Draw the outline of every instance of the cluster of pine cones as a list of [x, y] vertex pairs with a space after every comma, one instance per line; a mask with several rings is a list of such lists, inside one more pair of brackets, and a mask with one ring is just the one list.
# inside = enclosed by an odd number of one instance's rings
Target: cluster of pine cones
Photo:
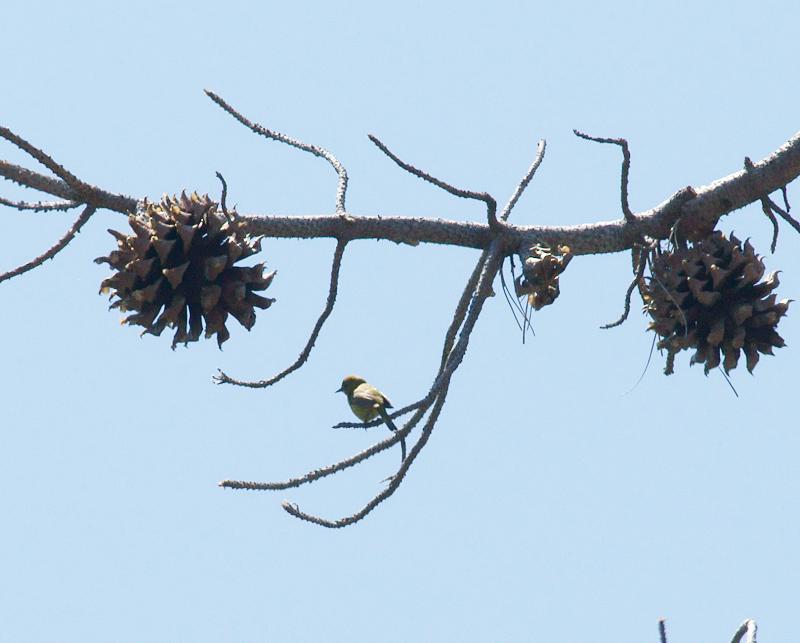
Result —
[[570, 247], [563, 245], [554, 249], [542, 244], [536, 244], [529, 249], [529, 254], [523, 265], [523, 275], [515, 280], [515, 291], [518, 298], [527, 295], [529, 304], [535, 311], [553, 303], [560, 293], [559, 284], [559, 276], [566, 268], [572, 257]]
[[225, 323], [230, 315], [249, 331], [256, 321], [255, 308], [267, 309], [275, 300], [256, 294], [269, 286], [276, 272], [264, 273], [264, 263], [249, 267], [234, 266], [237, 262], [260, 251], [260, 239], [247, 235], [233, 213], [220, 211], [218, 204], [193, 192], [189, 197], [183, 192], [180, 197], [165, 197], [158, 203], [144, 201], [139, 211], [128, 218], [134, 235], [126, 235], [113, 230], [108, 230], [117, 240], [117, 249], [94, 261], [108, 263], [116, 272], [101, 283], [101, 290], [115, 300], [110, 307], [132, 313], [122, 323], [144, 326], [144, 332], [159, 336], [167, 326], [175, 330], [171, 346], [197, 341], [205, 330], [205, 338], [215, 335], [220, 348], [230, 335]]
[[653, 319], [648, 328], [660, 337], [657, 347], [667, 352], [666, 374], [672, 373], [675, 355], [686, 348], [695, 350], [690, 363], [702, 363], [706, 372], [721, 365], [726, 372], [735, 369], [743, 353], [748, 371], [752, 372], [762, 354], [772, 355], [772, 349], [786, 345], [776, 329], [779, 321], [787, 312], [789, 300], [777, 301], [773, 291], [779, 284], [777, 273], [771, 273], [762, 281], [765, 271], [764, 263], [748, 241], [743, 244], [733, 235], [727, 237], [719, 230], [699, 242], [667, 251], [654, 250], [651, 256], [651, 275], [640, 282], [640, 291], [647, 311]]

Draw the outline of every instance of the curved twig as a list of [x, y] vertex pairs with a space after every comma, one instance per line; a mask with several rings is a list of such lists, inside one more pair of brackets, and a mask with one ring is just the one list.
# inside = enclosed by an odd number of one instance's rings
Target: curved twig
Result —
[[634, 279], [632, 280], [627, 289], [624, 302], [624, 310], [621, 316], [615, 321], [599, 327], [602, 329], [608, 329], [616, 327], [620, 325], [626, 321], [630, 312], [631, 302], [631, 298], [633, 291], [641, 281], [643, 277], [646, 264], [646, 253], [644, 247], [639, 250], [639, 258], [636, 266]]
[[500, 218], [502, 221], [506, 221], [517, 202], [532, 179], [538, 168], [543, 161], [546, 149], [546, 140], [540, 139], [537, 145], [537, 153], [531, 165], [528, 169], [525, 175], [516, 188], [514, 193], [502, 211]]
[[369, 134], [368, 137], [379, 149], [399, 166], [408, 172], [442, 189], [455, 196], [483, 201], [486, 204], [489, 227], [494, 230], [498, 230], [502, 227], [497, 219], [496, 213], [497, 209], [497, 205], [496, 201], [492, 196], [485, 192], [477, 192], [458, 188], [429, 174], [402, 160], [387, 148], [388, 147], [374, 135]]
[[621, 147], [623, 155], [623, 159], [621, 173], [621, 185], [620, 189], [621, 207], [624, 216], [626, 220], [632, 220], [634, 217], [629, 205], [628, 194], [628, 188], [630, 164], [630, 154], [627, 140], [623, 138], [609, 138], [595, 137], [575, 129], [574, 132], [576, 136], [591, 141], [599, 143], [614, 144]]
[[221, 183], [222, 187], [220, 199], [220, 204], [222, 211], [226, 218], [230, 221], [233, 220], [227, 208], [227, 194], [228, 188], [227, 183], [222, 174], [218, 171], [214, 173], [218, 179]]
[[46, 260], [51, 259], [68, 245], [97, 209], [89, 204], [82, 212], [77, 219], [64, 235], [56, 243], [43, 253], [34, 259], [10, 271], [0, 274], [0, 282], [4, 281], [24, 273], [35, 268], [45, 262]]
[[765, 197], [768, 204], [772, 211], [776, 213], [783, 219], [788, 223], [798, 232], [800, 232], [800, 224], [797, 220], [790, 216], [788, 212], [788, 208], [785, 210], [779, 206], [773, 201], [769, 197]]
[[281, 372], [266, 380], [254, 381], [242, 381], [232, 378], [220, 370], [218, 375], [214, 376], [213, 381], [218, 384], [230, 384], [252, 388], [265, 388], [278, 382], [302, 366], [308, 359], [321, 330], [325, 322], [330, 315], [334, 307], [338, 291], [338, 283], [341, 264], [347, 241], [337, 241], [332, 263], [329, 291], [325, 307], [319, 317], [304, 348], [295, 362]]
[[264, 127], [251, 121], [245, 117], [218, 95], [209, 90], [204, 90], [208, 97], [237, 120], [255, 133], [302, 150], [324, 159], [331, 165], [338, 175], [338, 182], [335, 201], [336, 213], [342, 213], [346, 212], [345, 203], [348, 179], [346, 170], [339, 160], [329, 151], [319, 146], [305, 143], [297, 139]]
[[779, 232], [779, 224], [769, 204], [768, 199], [764, 198], [761, 202], [763, 212], [770, 221], [773, 227], [773, 233], [770, 248], [771, 253], [775, 253]]

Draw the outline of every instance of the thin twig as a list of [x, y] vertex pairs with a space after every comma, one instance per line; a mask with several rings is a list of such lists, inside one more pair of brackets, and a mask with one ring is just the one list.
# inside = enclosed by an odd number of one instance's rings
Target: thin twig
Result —
[[74, 189], [79, 192], [88, 187], [74, 175], [44, 152], [10, 130], [6, 127], [0, 126], [0, 136], [12, 143], [53, 172], [57, 176]]
[[[765, 193], [760, 198], [763, 211], [773, 225], [773, 237], [771, 245], [771, 250], [774, 254], [777, 241], [778, 233], [778, 223], [775, 216], [776, 213], [785, 221], [791, 225], [797, 232], [800, 232], [800, 223], [789, 214], [789, 206], [785, 186], [781, 187], [786, 208], [785, 210], [779, 206]], [[755, 169], [754, 165], [749, 157], [745, 157], [744, 162], [745, 171], [749, 173]]]
[[218, 483], [220, 487], [233, 489], [254, 490], [283, 490], [301, 486], [315, 481], [353, 466], [391, 447], [406, 437], [407, 433], [405, 429], [392, 433], [389, 437], [350, 457], [335, 463], [309, 472], [304, 475], [282, 481], [272, 482], [255, 482], [236, 480], [224, 480]]
[[232, 378], [220, 370], [218, 375], [214, 376], [213, 380], [218, 384], [230, 384], [252, 388], [263, 388], [273, 385], [301, 367], [308, 359], [321, 330], [325, 322], [330, 315], [334, 307], [338, 291], [338, 281], [343, 254], [347, 241], [338, 240], [332, 263], [329, 290], [326, 304], [318, 319], [304, 348], [295, 362], [276, 375], [266, 380], [254, 381], [242, 381]]
[[82, 203], [74, 201], [34, 202], [20, 201], [13, 201], [0, 197], [0, 205], [5, 205], [23, 211], [29, 210], [38, 212], [51, 211], [66, 211], [80, 206]]
[[[768, 197], [765, 196], [760, 199], [763, 213], [770, 221], [773, 227], [773, 234], [770, 248], [773, 255], [776, 249], [779, 233], [779, 225], [771, 206], [771, 202]], [[747, 172], [750, 172], [755, 168], [750, 158], [746, 156], [744, 160], [744, 167]]]
[[319, 146], [305, 143], [297, 139], [264, 127], [251, 121], [245, 117], [218, 95], [209, 90], [204, 90], [208, 97], [237, 120], [254, 132], [267, 138], [292, 146], [326, 160], [338, 174], [338, 183], [335, 201], [336, 213], [342, 213], [346, 212], [345, 203], [348, 179], [346, 170], [339, 160], [329, 151]]
[[452, 350], [456, 336], [463, 323], [468, 310], [469, 303], [473, 296], [479, 279], [484, 268], [489, 255], [488, 249], [482, 252], [463, 290], [453, 315], [453, 317], [446, 333], [440, 362], [439, 373], [443, 371], [449, 354]]
[[218, 170], [215, 174], [220, 181], [222, 185], [222, 189], [221, 193], [220, 202], [221, 208], [226, 218], [230, 221], [232, 220], [227, 208], [227, 189], [228, 191], [227, 183], [222, 174]]
[[779, 232], [779, 225], [777, 219], [770, 206], [767, 199], [762, 199], [761, 202], [763, 212], [773, 225], [773, 234], [770, 247], [771, 253], [775, 253]]
[[765, 197], [771, 209], [776, 213], [794, 228], [798, 232], [800, 232], [800, 223], [789, 214], [788, 210], [789, 209], [785, 210], [779, 206], [773, 201], [769, 197]]
[[367, 136], [379, 149], [399, 166], [408, 172], [442, 189], [455, 196], [483, 201], [487, 207], [488, 220], [490, 228], [498, 230], [501, 226], [496, 217], [497, 204], [494, 198], [486, 192], [478, 192], [461, 189], [434, 177], [410, 164], [403, 161], [387, 148], [388, 147], [374, 135], [370, 134]]
[[608, 329], [616, 327], [620, 325], [626, 321], [630, 312], [631, 302], [631, 298], [633, 291], [640, 282], [643, 277], [646, 264], [646, 253], [644, 248], [640, 248], [639, 260], [636, 269], [636, 273], [626, 292], [624, 304], [624, 310], [621, 316], [615, 321], [599, 327], [602, 329]]
[[609, 138], [595, 137], [587, 134], [576, 129], [574, 132], [578, 137], [598, 143], [614, 144], [621, 147], [623, 155], [623, 159], [621, 173], [621, 185], [620, 190], [621, 206], [624, 216], [627, 221], [631, 221], [635, 218], [629, 206], [628, 195], [628, 188], [630, 164], [630, 154], [627, 140], [623, 138]]
[[[333, 429], [350, 428], [364, 429], [376, 427], [385, 424], [384, 420], [379, 418], [366, 423], [361, 422], [343, 421], [332, 426]], [[423, 407], [424, 398], [390, 413], [389, 416], [392, 420]]]
[[658, 622], [660, 643], [667, 643], [667, 639], [665, 625], [665, 620], [661, 617]]
[[534, 175], [544, 158], [546, 147], [546, 141], [542, 138], [537, 145], [537, 153], [531, 165], [525, 175], [516, 188], [514, 193], [502, 211], [500, 218], [502, 221], [506, 221], [517, 202], [532, 179]]
[[788, 186], [784, 185], [780, 187], [780, 189], [784, 202], [785, 209], [787, 213], [790, 212], [790, 205], [788, 201], [787, 187]]
[[94, 213], [96, 210], [95, 206], [88, 205], [69, 229], [56, 243], [42, 254], [30, 261], [10, 271], [0, 274], [0, 282], [7, 280], [33, 269], [45, 262], [46, 260], [51, 259], [70, 243], [75, 236]]
[[754, 619], [746, 619], [740, 626], [732, 638], [731, 643], [740, 643], [744, 635], [747, 634], [746, 643], [756, 643], [757, 625]]

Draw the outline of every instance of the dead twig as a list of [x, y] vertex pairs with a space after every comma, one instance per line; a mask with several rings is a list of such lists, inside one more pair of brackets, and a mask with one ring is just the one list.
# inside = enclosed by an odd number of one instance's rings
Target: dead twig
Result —
[[329, 151], [319, 146], [306, 143], [300, 140], [262, 126], [249, 120], [214, 92], [205, 89], [206, 95], [218, 105], [246, 127], [255, 133], [270, 139], [286, 144], [324, 159], [331, 165], [338, 175], [338, 182], [335, 199], [336, 213], [343, 214], [346, 210], [345, 204], [348, 179], [346, 170], [339, 160]]
[[502, 227], [496, 216], [497, 204], [494, 198], [486, 192], [477, 192], [458, 188], [429, 174], [402, 160], [389, 150], [387, 146], [374, 135], [370, 134], [367, 136], [379, 149], [399, 166], [408, 172], [442, 189], [455, 196], [483, 201], [486, 204], [489, 227], [493, 230], [500, 230]]
[[81, 202], [71, 201], [37, 202], [17, 201], [13, 201], [0, 197], [0, 204], [17, 209], [21, 211], [33, 211], [37, 212], [52, 211], [65, 211], [81, 206]]
[[0, 282], [10, 279], [35, 268], [45, 262], [46, 260], [51, 259], [68, 245], [83, 226], [96, 211], [95, 207], [88, 205], [82, 212], [77, 219], [64, 235], [52, 246], [43, 253], [34, 259], [5, 273], [0, 274]]
[[621, 183], [620, 190], [621, 208], [624, 216], [627, 221], [631, 221], [635, 218], [629, 206], [628, 193], [628, 188], [630, 164], [630, 154], [627, 140], [623, 138], [607, 138], [595, 137], [587, 134], [576, 129], [573, 131], [578, 137], [598, 143], [611, 144], [617, 145], [622, 149], [623, 157], [621, 173]]
[[631, 298], [633, 291], [642, 281], [646, 264], [646, 252], [644, 248], [640, 248], [638, 260], [636, 264], [635, 275], [628, 287], [625, 295], [624, 306], [624, 310], [621, 316], [615, 321], [599, 327], [602, 329], [608, 329], [616, 327], [620, 325], [626, 321], [630, 312], [631, 302]]
[[323, 326], [333, 310], [337, 296], [339, 276], [342, 258], [347, 242], [339, 240], [334, 253], [332, 264], [329, 290], [326, 304], [317, 321], [309, 337], [305, 346], [296, 361], [279, 373], [268, 379], [256, 381], [243, 381], [232, 378], [220, 370], [218, 375], [214, 376], [213, 381], [218, 384], [230, 384], [252, 388], [265, 388], [278, 382], [302, 366], [308, 359]]
[[503, 210], [500, 217], [501, 221], [506, 221], [517, 202], [530, 182], [544, 159], [546, 148], [546, 141], [542, 138], [537, 145], [537, 153], [531, 165], [522, 179], [516, 188], [515, 191]]

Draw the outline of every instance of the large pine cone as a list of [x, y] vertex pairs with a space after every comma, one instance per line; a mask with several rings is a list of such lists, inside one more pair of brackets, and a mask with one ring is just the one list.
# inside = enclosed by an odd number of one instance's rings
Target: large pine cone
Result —
[[790, 300], [776, 301], [776, 295], [771, 293], [779, 284], [776, 271], [760, 281], [765, 271], [764, 263], [747, 240], [744, 245], [733, 235], [728, 238], [717, 231], [691, 246], [653, 254], [651, 277], [642, 283], [642, 294], [646, 310], [654, 320], [648, 326], [661, 337], [657, 346], [667, 351], [666, 374], [672, 374], [675, 354], [684, 349], [696, 349], [690, 364], [703, 363], [706, 374], [721, 364], [726, 372], [736, 368], [741, 352], [745, 353], [747, 369], [752, 373], [762, 353], [772, 355], [772, 348], [782, 347], [786, 344], [776, 330], [780, 318], [786, 314]]
[[168, 326], [176, 329], [171, 346], [197, 341], [205, 328], [206, 339], [216, 334], [219, 347], [231, 336], [225, 324], [229, 314], [250, 331], [256, 320], [254, 307], [266, 309], [275, 301], [255, 293], [268, 287], [274, 276], [274, 271], [264, 275], [264, 263], [249, 267], [235, 267], [235, 263], [260, 251], [260, 239], [248, 235], [233, 213], [226, 216], [207, 195], [201, 197], [195, 193], [188, 197], [184, 191], [179, 198], [164, 196], [160, 203], [144, 202], [138, 212], [129, 216], [129, 223], [135, 234], [128, 236], [114, 230], [108, 230], [117, 240], [118, 248], [105, 257], [96, 258], [97, 263], [107, 262], [116, 272], [101, 283], [101, 292], [117, 298], [110, 307], [133, 312], [122, 323], [144, 326], [144, 333], [159, 335]]

